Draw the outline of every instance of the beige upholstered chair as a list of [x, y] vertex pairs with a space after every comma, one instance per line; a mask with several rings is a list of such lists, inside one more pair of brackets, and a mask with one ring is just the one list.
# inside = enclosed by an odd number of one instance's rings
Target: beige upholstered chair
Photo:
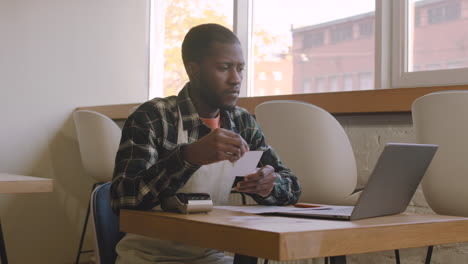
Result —
[[[300, 200], [302, 202], [344, 205], [355, 205], [362, 191], [356, 191], [357, 181], [357, 171], [355, 157], [348, 137], [343, 128], [339, 123], [330, 113], [319, 107], [305, 102], [280, 100], [264, 102], [256, 107], [255, 111], [256, 118], [263, 130], [267, 143], [277, 151], [284, 162], [293, 171], [300, 181], [303, 190]], [[395, 250], [396, 263], [400, 263], [399, 251]], [[340, 255], [340, 260], [335, 261], [341, 261], [344, 257]], [[327, 257], [324, 263], [328, 263]]]
[[[73, 113], [73, 117], [75, 123], [78, 141], [81, 159], [85, 172], [95, 180], [92, 190], [99, 184], [111, 181], [114, 168], [116, 152], [117, 152], [121, 136], [121, 130], [115, 122], [108, 117], [97, 112], [85, 110], [78, 110]], [[88, 203], [88, 207], [81, 236], [79, 247], [76, 260], [78, 264], [81, 253], [90, 251], [82, 251], [83, 242], [87, 227], [90, 209]]]
[[[424, 196], [430, 207], [438, 214], [462, 216], [468, 217], [468, 193], [467, 189], [468, 183], [468, 91], [447, 91], [428, 94], [415, 100], [412, 106], [413, 125], [415, 130], [416, 139], [418, 143], [427, 143], [439, 145], [439, 149], [425, 175], [422, 182], [422, 188]], [[429, 263], [432, 251], [430, 246], [426, 263]]]
[[299, 201], [303, 202], [344, 205], [351, 205], [355, 204], [360, 193], [354, 193], [357, 183], [357, 171], [355, 157], [349, 140], [343, 128], [331, 114], [319, 107], [305, 102], [280, 100], [265, 102], [257, 106], [254, 113], [264, 133], [267, 143], [277, 151], [282, 161], [293, 171], [300, 181], [303, 191]]
[[430, 166], [422, 182], [423, 192], [426, 199], [430, 207], [438, 214], [468, 216], [468, 205], [467, 207], [468, 195], [467, 189], [468, 183], [468, 91], [448, 91], [442, 92], [432, 93], [419, 98], [413, 103], [412, 109], [413, 123], [415, 131], [416, 139], [419, 143], [429, 143], [439, 145], [439, 149]]

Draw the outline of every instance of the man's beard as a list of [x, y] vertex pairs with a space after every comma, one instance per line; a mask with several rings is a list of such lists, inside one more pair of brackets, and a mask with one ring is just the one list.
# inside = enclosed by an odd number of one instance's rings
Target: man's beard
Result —
[[213, 91], [212, 86], [209, 85], [208, 82], [205, 82], [203, 77], [201, 77], [198, 84], [199, 84], [201, 98], [205, 103], [214, 108], [218, 108], [222, 110], [225, 110], [230, 111], [234, 110], [236, 104], [232, 105], [227, 105], [223, 103], [222, 96], [219, 95], [214, 92]]

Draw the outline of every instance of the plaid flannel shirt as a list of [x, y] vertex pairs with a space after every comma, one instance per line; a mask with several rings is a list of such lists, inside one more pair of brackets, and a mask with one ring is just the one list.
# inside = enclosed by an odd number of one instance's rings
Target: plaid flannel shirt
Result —
[[[182, 158], [181, 148], [182, 144], [177, 144], [178, 134], [179, 107], [183, 123], [183, 129], [188, 131], [188, 143], [193, 143], [210, 132], [210, 128], [201, 121], [189, 95], [187, 83], [178, 95], [164, 98], [155, 98], [141, 105], [135, 112], [130, 115], [124, 125], [119, 149], [116, 156], [115, 166], [111, 189], [111, 206], [116, 213], [120, 208], [143, 209], [149, 209], [159, 204], [161, 197], [165, 197], [175, 194], [188, 181], [191, 176], [200, 166], [195, 166], [188, 163]], [[296, 203], [301, 193], [301, 188], [296, 178], [287, 167], [282, 164], [277, 155], [266, 143], [261, 130], [254, 118], [244, 108], [236, 107], [231, 111], [220, 110], [221, 127], [235, 132], [241, 135], [248, 144], [251, 150], [260, 150], [264, 151], [258, 166], [271, 165], [279, 176], [276, 180], [272, 193], [265, 198], [255, 194], [249, 194], [258, 204], [275, 205], [282, 205]]]

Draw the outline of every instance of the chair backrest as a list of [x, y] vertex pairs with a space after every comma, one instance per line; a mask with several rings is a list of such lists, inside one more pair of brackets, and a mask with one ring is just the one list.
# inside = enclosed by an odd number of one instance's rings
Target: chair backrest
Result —
[[110, 206], [110, 182], [98, 186], [93, 192], [91, 196], [91, 216], [92, 222], [95, 232], [96, 258], [98, 264], [114, 264], [117, 256], [116, 253], [115, 248], [117, 244], [124, 235], [125, 234], [119, 231], [119, 218], [112, 210]]
[[331, 114], [319, 107], [305, 102], [277, 100], [265, 102], [257, 106], [255, 110], [256, 117], [264, 133], [267, 143], [276, 150], [284, 164], [293, 171], [300, 181], [303, 191], [300, 200], [302, 202], [333, 204], [354, 204], [358, 197], [350, 197], [357, 185], [357, 171], [355, 157], [349, 140], [343, 128]]
[[468, 122], [468, 91], [447, 91], [428, 94], [417, 99], [413, 102], [412, 109], [413, 124], [415, 131], [416, 139], [418, 143], [429, 143], [439, 145], [439, 149], [431, 163], [422, 182], [423, 193], [430, 207], [438, 214], [451, 215], [468, 216], [468, 207], [466, 203], [468, 200]]
[[121, 136], [121, 130], [117, 124], [108, 117], [97, 112], [86, 110], [78, 110], [73, 113], [73, 116], [76, 128], [80, 153], [82, 163], [87, 174], [91, 176], [98, 182], [107, 182], [111, 180], [115, 162], [115, 158]]

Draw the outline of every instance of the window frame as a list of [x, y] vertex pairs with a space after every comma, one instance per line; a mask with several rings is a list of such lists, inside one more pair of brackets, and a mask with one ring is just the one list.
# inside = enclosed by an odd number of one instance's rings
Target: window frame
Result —
[[245, 61], [244, 76], [241, 86], [240, 95], [242, 97], [251, 97], [253, 94], [254, 73], [252, 69], [254, 68], [253, 63], [253, 51], [251, 39], [252, 35], [253, 21], [253, 4], [251, 0], [234, 0], [234, 15], [233, 28], [243, 48]]

